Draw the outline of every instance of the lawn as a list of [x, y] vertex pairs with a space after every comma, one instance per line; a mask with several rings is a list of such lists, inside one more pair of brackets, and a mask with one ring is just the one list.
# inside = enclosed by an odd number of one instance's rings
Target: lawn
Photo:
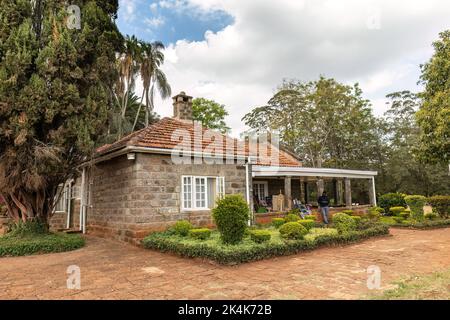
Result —
[[53, 233], [47, 233], [43, 234], [38, 234], [18, 235], [10, 234], [0, 237], [0, 257], [5, 256], [21, 256], [34, 254], [47, 253], [61, 252], [74, 250], [82, 247], [85, 245], [85, 241], [82, 236], [75, 234]]
[[200, 240], [185, 236], [181, 236], [169, 231], [156, 233], [151, 234], [142, 241], [145, 248], [174, 253], [184, 257], [194, 258], [195, 257], [207, 259], [223, 264], [235, 264], [263, 259], [278, 256], [295, 254], [307, 250], [311, 250], [328, 245], [341, 245], [363, 240], [374, 236], [387, 235], [389, 231], [387, 226], [382, 224], [373, 224], [363, 230], [356, 230], [343, 233], [339, 233], [334, 229], [329, 229], [313, 228], [302, 240], [287, 240], [281, 237], [277, 228], [269, 227], [264, 229], [271, 234], [270, 240], [262, 243], [257, 243], [253, 241], [248, 233], [240, 243], [233, 245], [224, 244], [221, 240], [219, 232], [213, 230], [209, 239], [205, 240]]
[[442, 272], [436, 272], [430, 275], [420, 276], [416, 276], [405, 279], [396, 283], [397, 288], [385, 291], [383, 294], [369, 297], [373, 299], [394, 300], [420, 300], [424, 299], [429, 300], [450, 300], [450, 269]]

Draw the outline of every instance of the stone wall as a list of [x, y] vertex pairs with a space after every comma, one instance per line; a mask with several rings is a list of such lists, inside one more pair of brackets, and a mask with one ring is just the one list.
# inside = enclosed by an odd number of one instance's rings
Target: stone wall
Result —
[[137, 243], [150, 232], [162, 230], [179, 220], [187, 219], [197, 226], [207, 226], [212, 224], [211, 214], [210, 210], [200, 211], [182, 211], [180, 207], [181, 189], [181, 176], [186, 175], [211, 176], [225, 176], [225, 194], [245, 194], [245, 167], [241, 165], [215, 165], [202, 164], [174, 165], [169, 155], [161, 155], [138, 153], [135, 160], [127, 160], [126, 156], [119, 157], [97, 165], [91, 170], [90, 179], [92, 186], [92, 201], [87, 216], [87, 229], [89, 233], [138, 244]]

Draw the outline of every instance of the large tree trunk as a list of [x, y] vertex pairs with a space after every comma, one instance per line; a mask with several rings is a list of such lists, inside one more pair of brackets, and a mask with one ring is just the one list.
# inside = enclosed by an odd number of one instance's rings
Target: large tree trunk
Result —
[[33, 221], [37, 221], [43, 223], [48, 227], [53, 211], [55, 195], [56, 191], [52, 190], [40, 190], [37, 192], [30, 192], [23, 189], [18, 189], [17, 191], [2, 194], [6, 205], [9, 217], [16, 223]]

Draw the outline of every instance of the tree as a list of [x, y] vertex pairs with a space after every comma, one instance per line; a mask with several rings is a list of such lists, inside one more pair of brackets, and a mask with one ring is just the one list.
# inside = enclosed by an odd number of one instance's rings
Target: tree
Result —
[[429, 62], [422, 66], [421, 82], [425, 86], [425, 90], [420, 95], [423, 101], [423, 103], [417, 115], [418, 123], [421, 129], [420, 142], [421, 155], [425, 159], [430, 162], [450, 163], [450, 69], [450, 30], [440, 33], [440, 39], [432, 44], [435, 52]]
[[415, 119], [415, 115], [422, 103], [419, 95], [409, 91], [393, 92], [386, 97], [389, 99], [389, 108], [384, 116], [385, 130], [384, 134], [385, 138], [385, 144], [388, 151], [382, 170], [385, 174], [378, 179], [381, 184], [379, 190], [384, 193], [391, 192], [399, 192], [404, 193], [430, 195], [442, 193], [443, 194], [450, 192], [450, 182], [446, 170], [445, 165], [424, 163], [422, 158], [417, 155], [417, 146], [419, 142], [420, 129]]
[[273, 130], [279, 133], [281, 142], [297, 153], [302, 155], [308, 165], [315, 167], [330, 166], [348, 168], [365, 167], [372, 151], [377, 137], [374, 131], [376, 119], [372, 115], [369, 102], [362, 98], [362, 93], [357, 84], [353, 86], [348, 86], [339, 83], [335, 80], [321, 77], [318, 81], [304, 82], [293, 80], [284, 82], [276, 93], [266, 106], [256, 108], [243, 118], [246, 124], [255, 130]]
[[10, 217], [17, 221], [37, 221], [48, 224], [56, 202], [58, 186], [76, 174], [76, 167], [91, 154], [96, 139], [104, 131], [108, 110], [112, 104], [111, 89], [118, 73], [113, 62], [123, 40], [114, 22], [118, 8], [118, 0], [86, 0], [81, 7], [81, 29], [70, 29], [67, 25], [68, 12], [65, 1], [48, 0], [44, 1], [0, 0], [1, 11], [0, 16], [0, 194], [4, 198]]
[[[165, 47], [161, 42], [157, 41], [152, 43], [141, 42], [141, 54], [139, 58], [141, 79], [143, 84], [143, 89], [142, 100], [145, 96], [145, 123], [147, 127], [150, 122], [150, 118], [154, 109], [154, 101], [155, 87], [162, 98], [165, 99], [171, 96], [171, 88], [167, 80], [167, 78], [160, 68], [164, 61], [164, 55], [162, 51]], [[140, 107], [136, 114], [136, 115], [132, 130], [133, 132], [137, 123], [140, 111]]]
[[118, 107], [117, 117], [118, 123], [118, 138], [121, 138], [125, 132], [124, 125], [125, 127], [125, 118], [128, 106], [130, 101], [129, 97], [133, 94], [135, 86], [135, 82], [137, 74], [140, 68], [140, 62], [142, 49], [140, 43], [136, 37], [127, 35], [123, 44], [122, 50], [116, 62], [117, 68], [119, 75], [114, 90], [114, 94], [116, 102], [116, 106]]
[[202, 125], [208, 128], [212, 129], [217, 130], [223, 133], [227, 133], [230, 129], [226, 124], [224, 119], [228, 114], [224, 106], [214, 101], [203, 98], [197, 98], [193, 100], [193, 119], [202, 123]]

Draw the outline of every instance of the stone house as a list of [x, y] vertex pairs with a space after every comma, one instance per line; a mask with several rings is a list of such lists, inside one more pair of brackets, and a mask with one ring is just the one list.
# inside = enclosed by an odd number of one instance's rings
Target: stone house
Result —
[[[277, 144], [271, 136], [239, 140], [202, 127], [192, 121], [192, 98], [182, 92], [173, 98], [174, 117], [165, 118], [148, 127], [133, 133], [114, 143], [98, 149], [94, 158], [82, 165], [80, 178], [66, 184], [52, 220], [53, 227], [60, 229], [78, 229], [86, 233], [137, 243], [150, 232], [164, 229], [178, 220], [188, 220], [199, 226], [212, 224], [211, 211], [217, 199], [227, 194], [242, 194], [253, 210], [255, 202], [259, 202], [278, 194], [284, 194], [285, 210], [290, 210], [294, 198], [306, 202], [310, 201], [308, 184], [314, 183], [319, 193], [324, 187], [324, 183], [329, 180], [335, 188], [336, 206], [343, 203], [352, 208], [350, 179], [368, 179], [370, 203], [375, 204], [373, 178], [377, 172], [348, 170], [304, 168], [298, 156]], [[263, 215], [254, 215], [251, 220], [262, 221], [275, 213]], [[345, 185], [345, 200], [342, 200], [342, 181]]]

